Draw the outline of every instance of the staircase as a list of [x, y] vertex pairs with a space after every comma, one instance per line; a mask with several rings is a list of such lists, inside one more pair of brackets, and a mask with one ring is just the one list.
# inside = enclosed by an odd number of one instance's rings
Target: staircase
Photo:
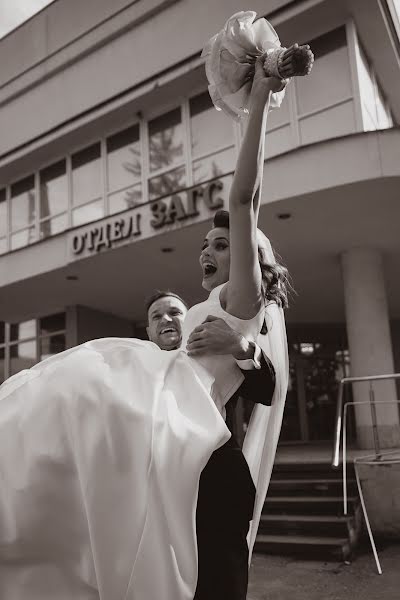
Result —
[[261, 519], [254, 551], [271, 554], [285, 554], [300, 555], [304, 558], [317, 558], [327, 560], [349, 560], [361, 532], [362, 515], [352, 463], [348, 464], [348, 516], [343, 515], [342, 470], [334, 471], [329, 464], [275, 464]]

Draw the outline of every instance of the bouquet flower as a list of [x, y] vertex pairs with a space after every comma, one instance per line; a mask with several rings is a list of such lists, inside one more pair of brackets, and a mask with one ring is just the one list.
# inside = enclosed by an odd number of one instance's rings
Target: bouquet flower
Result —
[[[204, 48], [202, 54], [206, 59], [205, 65], [211, 99], [218, 110], [222, 110], [228, 115], [235, 119], [239, 119], [249, 113], [247, 109], [257, 57], [265, 55], [264, 68], [268, 76], [273, 76], [283, 79], [288, 79], [293, 76], [305, 75], [310, 73], [314, 58], [309, 46], [300, 46], [296, 44], [288, 49], [282, 48], [277, 33], [269, 22], [262, 18], [255, 21], [256, 13], [252, 11], [241, 11], [229, 18], [222, 30], [211, 38]], [[285, 90], [271, 94], [270, 108], [280, 107], [285, 94]]]

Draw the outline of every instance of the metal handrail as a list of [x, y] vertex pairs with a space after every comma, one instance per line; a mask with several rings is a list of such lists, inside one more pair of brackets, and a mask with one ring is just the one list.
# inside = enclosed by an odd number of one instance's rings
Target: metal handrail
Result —
[[[337, 405], [334, 444], [332, 460], [332, 467], [337, 468], [340, 463], [340, 442], [342, 430], [343, 410], [343, 398], [344, 386], [349, 383], [375, 381], [391, 379], [400, 379], [400, 373], [393, 373], [395, 374], [390, 374], [355, 377], [348, 377], [342, 378], [339, 385]], [[379, 451], [379, 440], [377, 434], [377, 428], [375, 402], [374, 400], [370, 398], [372, 420], [374, 433], [375, 449]]]
[[[375, 412], [375, 404], [389, 405], [400, 404], [400, 400], [390, 401], [383, 401], [367, 400], [369, 401], [348, 402], [344, 405], [343, 428], [342, 453], [343, 488], [343, 492], [344, 514], [347, 515], [347, 438], [346, 431], [347, 415], [349, 406], [366, 405], [371, 405], [373, 402], [373, 408]], [[375, 447], [375, 451], [374, 455], [375, 463], [388, 455], [388, 451], [383, 454], [380, 452], [379, 439], [376, 445], [376, 438], [374, 434]], [[397, 448], [394, 452], [400, 452]], [[358, 459], [354, 459], [355, 462]]]
[[[371, 465], [386, 465], [399, 462], [399, 449], [388, 451], [382, 454], [379, 447], [379, 441], [377, 429], [374, 431], [375, 453], [354, 458], [354, 468], [358, 492], [363, 513], [378, 572], [381, 576], [382, 571], [369, 518], [362, 488], [361, 481], [357, 467], [359, 463]], [[346, 402], [344, 406], [343, 427], [343, 455], [342, 459], [343, 477], [343, 494], [344, 514], [348, 515], [347, 496], [347, 468], [346, 419], [349, 406], [370, 404], [372, 410], [372, 403], [374, 408], [373, 414], [376, 418], [374, 393], [371, 385], [370, 392], [370, 401]], [[393, 401], [378, 401], [379, 404], [400, 405], [400, 399]]]

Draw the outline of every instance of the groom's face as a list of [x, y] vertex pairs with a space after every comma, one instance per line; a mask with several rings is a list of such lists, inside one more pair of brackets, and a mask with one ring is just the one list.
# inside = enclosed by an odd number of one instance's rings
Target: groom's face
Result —
[[163, 350], [172, 350], [177, 348], [181, 345], [182, 331], [182, 325], [187, 312], [187, 308], [179, 299], [172, 296], [165, 296], [153, 302], [148, 309], [148, 322], [147, 333], [150, 341], [154, 342]]

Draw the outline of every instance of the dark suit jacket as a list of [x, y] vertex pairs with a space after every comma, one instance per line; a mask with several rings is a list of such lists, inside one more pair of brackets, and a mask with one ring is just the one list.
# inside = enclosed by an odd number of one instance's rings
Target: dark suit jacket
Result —
[[[245, 529], [247, 534], [248, 522], [252, 516], [254, 501], [255, 489], [246, 460], [234, 435], [230, 439], [212, 454], [201, 475], [198, 502], [197, 518], [202, 527], [221, 528], [227, 527], [232, 532], [232, 521], [236, 523], [240, 530]], [[226, 405], [227, 416], [226, 423], [231, 432], [233, 431], [234, 414], [237, 402], [240, 396], [253, 402], [271, 405], [275, 384], [275, 371], [269, 359], [263, 356], [261, 369], [243, 370], [245, 380], [237, 391]], [[224, 507], [224, 517], [222, 520], [218, 506]]]
[[[248, 549], [246, 537], [253, 512], [255, 497], [255, 489], [246, 460], [233, 434], [229, 441], [214, 452], [203, 470], [200, 479], [196, 518], [199, 574], [195, 600], [245, 600], [247, 591], [248, 577]], [[242, 370], [245, 378], [243, 383], [226, 405], [227, 417], [226, 422], [228, 427], [232, 433], [236, 404], [240, 396], [255, 403], [271, 404], [275, 383], [275, 371], [270, 361], [263, 356], [261, 369]]]
[[235, 411], [239, 396], [245, 400], [270, 406], [271, 404], [275, 387], [275, 370], [270, 360], [262, 353], [261, 364], [261, 369], [242, 370], [245, 379], [239, 388], [226, 405], [226, 424], [232, 434], [234, 430], [233, 426]]

